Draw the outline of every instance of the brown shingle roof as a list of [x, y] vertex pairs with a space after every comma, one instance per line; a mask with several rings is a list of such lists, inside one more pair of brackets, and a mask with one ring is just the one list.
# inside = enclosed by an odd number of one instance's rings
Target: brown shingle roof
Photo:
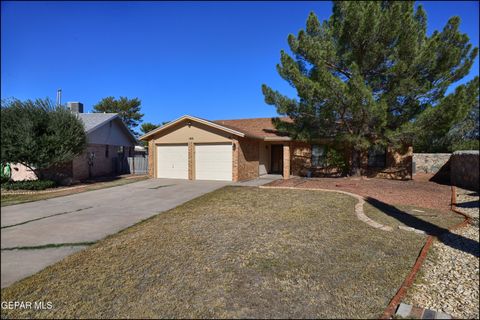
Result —
[[[211, 122], [213, 122], [231, 129], [239, 131], [244, 133], [248, 136], [259, 138], [274, 137], [285, 137], [287, 134], [277, 131], [272, 122], [272, 118], [251, 118], [249, 119], [243, 119], [221, 120], [216, 120]], [[281, 117], [281, 121], [291, 122], [291, 119], [287, 117]]]

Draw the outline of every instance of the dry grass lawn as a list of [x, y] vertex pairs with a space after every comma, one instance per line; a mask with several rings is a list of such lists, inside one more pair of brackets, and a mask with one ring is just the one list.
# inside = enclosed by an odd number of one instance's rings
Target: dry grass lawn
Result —
[[346, 195], [314, 191], [262, 189], [243, 187], [225, 187], [147, 220], [106, 239], [2, 291], [2, 301], [52, 301], [54, 309], [39, 311], [30, 310], [2, 311], [5, 317], [70, 318], [322, 318], [378, 318], [410, 270], [426, 238], [422, 235], [398, 230], [387, 232], [375, 229], [356, 219], [353, 209], [356, 200]]

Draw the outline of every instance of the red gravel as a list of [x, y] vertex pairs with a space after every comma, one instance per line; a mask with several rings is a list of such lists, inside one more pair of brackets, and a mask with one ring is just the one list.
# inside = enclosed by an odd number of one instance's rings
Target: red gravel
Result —
[[450, 210], [451, 194], [451, 190], [449, 185], [444, 185], [429, 181], [432, 175], [428, 174], [416, 174], [414, 180], [402, 181], [382, 179], [351, 178], [294, 178], [287, 180], [276, 180], [266, 186], [285, 187], [312, 188], [339, 190], [350, 192], [366, 197], [371, 197], [388, 204], [409, 205], [424, 208], [436, 209], [446, 211]]

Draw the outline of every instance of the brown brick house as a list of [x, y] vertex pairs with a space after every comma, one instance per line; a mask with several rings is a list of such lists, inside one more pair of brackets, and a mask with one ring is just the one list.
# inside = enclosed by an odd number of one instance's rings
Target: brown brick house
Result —
[[[291, 176], [313, 176], [321, 174], [336, 173], [335, 168], [329, 168], [326, 162], [326, 153], [328, 142], [309, 143], [292, 140], [288, 135], [278, 132], [272, 124], [272, 118], [263, 118], [210, 121], [187, 115], [149, 132], [139, 139], [149, 143], [149, 176], [160, 178], [172, 178], [196, 180], [215, 180], [238, 181], [253, 179], [261, 175], [272, 173], [281, 174], [286, 180]], [[364, 164], [370, 176], [411, 179], [411, 164], [412, 148], [396, 151], [388, 147], [370, 152]]]

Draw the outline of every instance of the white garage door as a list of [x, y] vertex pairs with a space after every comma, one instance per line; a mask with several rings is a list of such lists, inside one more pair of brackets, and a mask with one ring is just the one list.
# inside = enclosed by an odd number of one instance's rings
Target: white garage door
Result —
[[232, 143], [226, 144], [195, 144], [195, 175], [197, 180], [217, 180], [232, 181]]
[[157, 177], [161, 178], [188, 179], [188, 145], [162, 145], [157, 147]]

